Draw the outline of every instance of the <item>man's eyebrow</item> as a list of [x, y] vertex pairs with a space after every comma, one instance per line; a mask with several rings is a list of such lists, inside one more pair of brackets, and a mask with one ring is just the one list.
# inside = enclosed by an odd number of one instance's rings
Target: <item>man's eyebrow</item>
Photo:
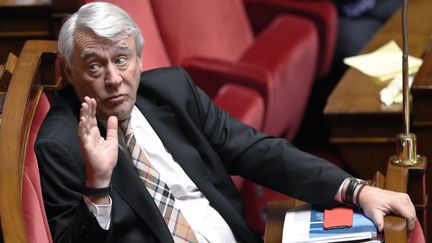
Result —
[[130, 46], [126, 43], [119, 43], [117, 46], [116, 44], [116, 48], [122, 51], [131, 51]]
[[[95, 56], [96, 54], [96, 52], [94, 50], [86, 49], [82, 51], [80, 56], [81, 56], [82, 59], [86, 59], [92, 56]], [[118, 43], [120, 44], [116, 45], [116, 48], [122, 51], [132, 52], [131, 51], [130, 46], [126, 43]]]
[[96, 55], [94, 51], [92, 50], [90, 50], [86, 49], [88, 50], [83, 50], [81, 53], [81, 57], [82, 59], [86, 59], [92, 56]]

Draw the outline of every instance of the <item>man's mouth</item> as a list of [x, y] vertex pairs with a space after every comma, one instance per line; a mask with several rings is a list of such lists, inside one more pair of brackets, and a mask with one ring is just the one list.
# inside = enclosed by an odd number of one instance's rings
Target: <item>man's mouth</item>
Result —
[[116, 105], [122, 103], [125, 99], [125, 95], [114, 95], [109, 97], [105, 100], [112, 104]]

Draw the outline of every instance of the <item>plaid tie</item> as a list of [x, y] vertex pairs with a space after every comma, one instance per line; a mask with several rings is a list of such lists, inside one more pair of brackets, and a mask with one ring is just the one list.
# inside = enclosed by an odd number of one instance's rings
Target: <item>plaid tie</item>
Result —
[[159, 173], [151, 164], [146, 154], [137, 143], [130, 124], [130, 118], [120, 124], [122, 130], [125, 131], [125, 141], [131, 155], [134, 164], [139, 175], [150, 194], [153, 198], [161, 213], [176, 243], [185, 242], [198, 242], [198, 241], [190, 226], [179, 209], [174, 208], [175, 199], [165, 182], [160, 179]]

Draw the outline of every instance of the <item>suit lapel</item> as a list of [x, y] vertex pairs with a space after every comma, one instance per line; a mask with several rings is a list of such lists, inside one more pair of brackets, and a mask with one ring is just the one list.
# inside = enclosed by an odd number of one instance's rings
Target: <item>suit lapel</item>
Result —
[[207, 169], [202, 162], [201, 154], [192, 146], [193, 142], [186, 137], [183, 130], [178, 122], [175, 114], [169, 105], [165, 104], [158, 106], [154, 103], [149, 103], [147, 99], [141, 96], [137, 96], [137, 105], [140, 110], [162, 141], [164, 145], [179, 164], [188, 176], [199, 188], [205, 195], [211, 204], [224, 218], [228, 222], [235, 232], [239, 233], [246, 242], [256, 242], [256, 239], [250, 234], [250, 230], [244, 222], [242, 217], [226, 199], [212, 184]]
[[207, 170], [205, 169], [203, 164], [198, 162], [203, 160], [195, 148], [189, 144], [192, 144], [184, 134], [184, 133], [179, 125], [175, 114], [169, 105], [153, 106], [149, 106], [145, 99], [138, 95], [137, 102], [137, 106], [143, 114], [163, 143], [164, 145], [186, 173], [195, 184], [198, 185], [203, 192], [210, 188], [211, 185], [208, 174], [205, 174]]

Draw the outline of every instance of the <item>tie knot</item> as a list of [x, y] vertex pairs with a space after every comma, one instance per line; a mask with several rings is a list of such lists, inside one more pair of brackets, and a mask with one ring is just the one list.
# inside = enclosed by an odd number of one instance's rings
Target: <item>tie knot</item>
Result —
[[120, 121], [119, 126], [121, 130], [122, 130], [125, 135], [128, 135], [132, 130], [130, 124], [130, 118], [128, 118], [122, 121]]

